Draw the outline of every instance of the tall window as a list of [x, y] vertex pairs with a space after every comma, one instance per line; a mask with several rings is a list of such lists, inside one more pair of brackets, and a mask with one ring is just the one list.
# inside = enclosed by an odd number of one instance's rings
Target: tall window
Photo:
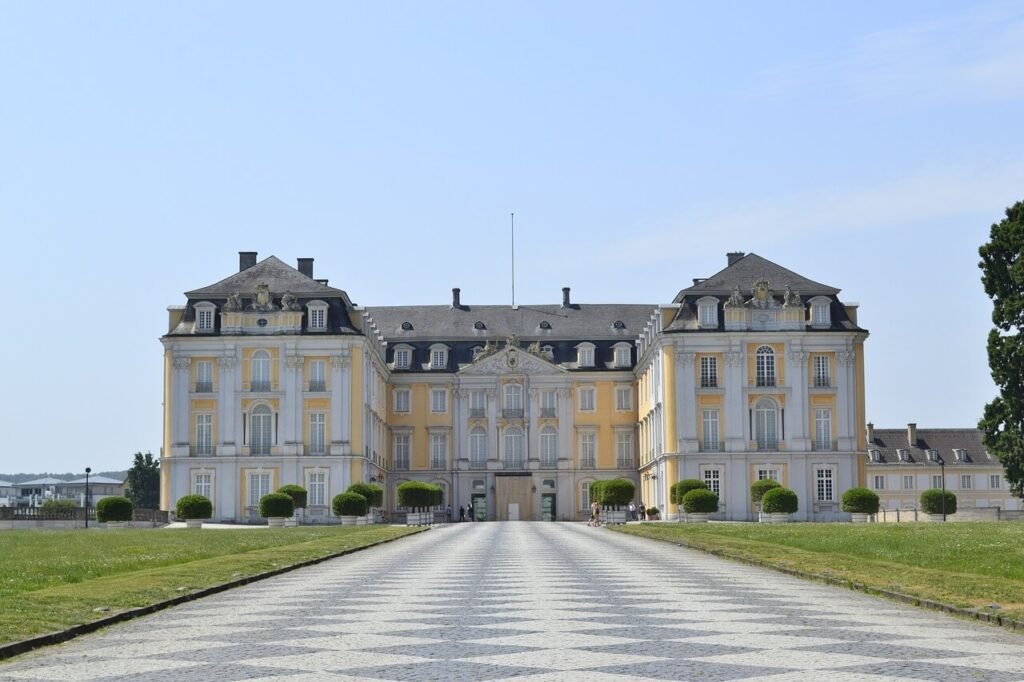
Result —
[[595, 394], [595, 389], [592, 387], [584, 387], [579, 389], [579, 411], [595, 411], [596, 407]]
[[406, 413], [410, 412], [410, 391], [407, 389], [395, 389], [394, 394], [394, 411], [397, 413]]
[[524, 468], [525, 464], [524, 442], [523, 433], [521, 429], [517, 427], [509, 427], [504, 434], [504, 467], [507, 469], [519, 469]]
[[213, 454], [212, 423], [212, 414], [197, 414], [195, 418], [196, 420], [196, 430], [195, 451], [197, 455], [208, 455]]
[[756, 381], [756, 386], [776, 386], [776, 379], [775, 352], [770, 346], [762, 346], [757, 349], [755, 357]]
[[312, 360], [309, 365], [310, 371], [309, 391], [314, 392], [322, 392], [326, 390], [326, 362], [323, 360]]
[[580, 467], [588, 469], [596, 468], [596, 434], [591, 432], [582, 432], [579, 438], [579, 449]]
[[817, 501], [822, 502], [830, 502], [834, 501], [834, 474], [832, 468], [821, 468], [816, 470], [816, 489]]
[[721, 469], [705, 469], [703, 472], [703, 480], [708, 489], [721, 497]]
[[393, 456], [395, 469], [400, 470], [408, 470], [410, 466], [410, 434], [395, 434], [393, 440]]
[[396, 369], [408, 369], [411, 364], [411, 352], [407, 349], [396, 349], [394, 355], [394, 365]]
[[192, 492], [196, 495], [200, 495], [212, 500], [212, 474], [208, 473], [195, 473], [193, 476], [193, 485]]
[[504, 386], [503, 416], [506, 418], [521, 418], [523, 414], [522, 385], [514, 383], [509, 383]]
[[213, 330], [214, 326], [214, 307], [206, 307], [200, 308], [196, 307], [197, 319], [197, 327], [199, 331], [204, 331], [208, 332]]
[[307, 476], [307, 487], [308, 495], [307, 502], [308, 506], [325, 506], [327, 497], [326, 492], [326, 472], [310, 472]]
[[813, 360], [814, 364], [814, 387], [827, 387], [831, 385], [830, 378], [830, 364], [828, 355], [815, 355]]
[[309, 328], [312, 330], [326, 330], [326, 309], [318, 307], [309, 309]]
[[557, 392], [554, 390], [547, 390], [542, 392], [540, 397], [541, 401], [541, 417], [546, 417], [553, 418], [557, 416]]
[[1002, 478], [999, 474], [990, 475], [990, 489], [1000, 489], [1002, 486]]
[[960, 476], [960, 488], [966, 490], [972, 488], [972, 476], [969, 474], [965, 474]]
[[616, 347], [614, 354], [614, 363], [616, 367], [629, 367], [631, 363], [631, 348], [627, 347]]
[[209, 361], [198, 361], [196, 365], [196, 392], [208, 393], [213, 391], [212, 372], [212, 363]]
[[885, 490], [885, 477], [881, 475], [876, 475], [873, 477], [874, 489], [879, 490]]
[[623, 387], [617, 387], [615, 392], [616, 400], [616, 410], [621, 411], [632, 410], [632, 386], [625, 386]]
[[703, 302], [698, 305], [699, 327], [716, 327], [718, 323], [717, 314], [717, 302]]
[[777, 428], [778, 414], [775, 402], [768, 398], [762, 398], [755, 407], [755, 436], [758, 449], [765, 450], [775, 450], [778, 446]]
[[473, 391], [470, 395], [470, 418], [482, 418], [486, 417], [486, 393], [483, 391]]
[[251, 411], [250, 446], [250, 452], [254, 455], [270, 455], [271, 447], [273, 440], [273, 413], [267, 405], [258, 405]]
[[815, 411], [815, 427], [814, 450], [832, 450], [832, 430], [831, 419], [832, 411], [828, 408], [817, 408]]
[[590, 482], [585, 482], [580, 485], [580, 510], [589, 510], [590, 506]]
[[444, 389], [431, 389], [431, 411], [437, 413], [442, 413], [447, 411], [447, 391]]
[[446, 434], [431, 434], [430, 439], [430, 465], [432, 469], [445, 469], [447, 466], [447, 457], [448, 451]]
[[251, 361], [251, 389], [254, 391], [271, 391], [271, 366], [270, 355], [265, 351], [260, 350], [253, 353]]
[[720, 450], [719, 409], [704, 409], [702, 412], [702, 441], [701, 446], [703, 451], [712, 452], [716, 452]]
[[431, 369], [444, 369], [447, 365], [447, 351], [444, 349], [434, 349], [431, 353]]
[[701, 387], [706, 388], [714, 388], [718, 386], [717, 358], [713, 356], [702, 356], [700, 360], [701, 383]]
[[634, 458], [634, 444], [632, 432], [616, 432], [616, 464], [617, 468], [624, 469], [635, 467]]
[[326, 454], [326, 414], [322, 412], [315, 412], [309, 414], [309, 440], [310, 454]]
[[255, 472], [249, 474], [248, 497], [248, 507], [257, 507], [261, 498], [270, 493], [270, 487], [271, 477], [270, 473]]
[[590, 367], [594, 366], [594, 346], [587, 344], [578, 347], [577, 360], [577, 365], [580, 367]]
[[914, 490], [914, 475], [904, 475], [902, 478], [902, 486], [904, 490]]
[[476, 427], [471, 430], [469, 437], [470, 453], [470, 466], [473, 468], [485, 468], [488, 456], [488, 442], [486, 430], [480, 427]]
[[937, 489], [941, 489], [943, 486], [943, 480], [941, 475], [933, 475], [931, 478], [932, 484], [931, 482], [931, 487]]
[[550, 426], [544, 426], [540, 432], [540, 459], [542, 468], [553, 468], [557, 467], [558, 451], [558, 441], [556, 429]]

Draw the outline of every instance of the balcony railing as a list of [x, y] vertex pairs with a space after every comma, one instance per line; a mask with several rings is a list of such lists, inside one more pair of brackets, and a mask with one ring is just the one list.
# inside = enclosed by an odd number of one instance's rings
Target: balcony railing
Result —
[[214, 446], [211, 444], [199, 444], [197, 445], [192, 445], [190, 449], [192, 456], [208, 456], [214, 454]]
[[761, 387], [772, 387], [776, 386], [776, 377], [772, 376], [760, 376], [756, 378], [756, 386]]
[[717, 388], [718, 386], [717, 377], [702, 377], [700, 386], [703, 388]]
[[394, 468], [397, 470], [409, 470], [409, 462], [408, 458], [396, 457], [394, 461]]
[[836, 449], [834, 441], [830, 440], [819, 440], [815, 439], [812, 444], [812, 449], [815, 451], [833, 451]]
[[250, 384], [250, 392], [269, 392], [272, 390], [272, 386], [271, 382], [267, 381], [252, 381]]
[[502, 417], [505, 419], [523, 419], [524, 410], [521, 408], [504, 408], [502, 411]]
[[315, 456], [327, 454], [326, 444], [322, 443], [312, 443], [306, 447], [306, 454]]
[[821, 388], [825, 388], [830, 387], [830, 377], [826, 376], [816, 376], [814, 379], [814, 387]]
[[212, 382], [196, 382], [195, 387], [195, 393], [211, 393], [214, 391]]
[[326, 382], [323, 380], [310, 380], [308, 390], [310, 392], [326, 392]]
[[592, 469], [596, 468], [595, 458], [591, 457], [580, 458], [580, 469]]
[[430, 464], [430, 468], [434, 470], [443, 470], [447, 468], [447, 462], [445, 459], [431, 458]]
[[557, 415], [557, 408], [553, 407], [542, 407], [540, 410], [540, 417], [545, 418], [555, 418]]
[[478, 456], [476, 457], [471, 457], [469, 466], [473, 469], [481, 469], [486, 468], [487, 460], [486, 456], [482, 457]]
[[269, 444], [259, 443], [250, 445], [250, 455], [271, 455], [271, 445]]
[[542, 457], [540, 460], [540, 464], [541, 468], [552, 469], [557, 468], [557, 457]]
[[721, 452], [721, 446], [720, 442], [716, 441], [707, 441], [700, 443], [700, 452]]
[[632, 458], [618, 458], [616, 462], [616, 467], [620, 469], [626, 469], [635, 468], [635, 464]]
[[478, 407], [470, 407], [469, 414], [470, 418], [480, 419], [486, 417], [486, 408]]
[[506, 457], [504, 461], [504, 469], [509, 470], [519, 470], [525, 468], [525, 461], [520, 457]]

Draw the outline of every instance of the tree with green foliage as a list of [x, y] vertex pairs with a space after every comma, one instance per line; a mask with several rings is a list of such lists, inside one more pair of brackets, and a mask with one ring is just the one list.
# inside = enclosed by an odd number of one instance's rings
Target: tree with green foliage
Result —
[[1001, 395], [986, 405], [978, 427], [983, 431], [985, 445], [1003, 464], [1011, 491], [1015, 496], [1024, 497], [1024, 338], [1020, 335], [1024, 325], [1024, 210], [1024, 202], [1018, 202], [1006, 210], [1006, 218], [990, 227], [990, 241], [980, 247], [982, 282], [986, 293], [993, 301], [992, 321], [995, 326], [989, 333], [987, 346], [990, 370]]
[[126, 482], [126, 496], [133, 504], [135, 508], [148, 509], [159, 509], [160, 489], [160, 461], [149, 452], [145, 453], [135, 453], [132, 467], [128, 470]]

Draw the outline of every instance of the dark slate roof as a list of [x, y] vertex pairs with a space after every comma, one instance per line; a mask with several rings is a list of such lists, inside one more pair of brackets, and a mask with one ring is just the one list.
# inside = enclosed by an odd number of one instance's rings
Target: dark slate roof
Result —
[[272, 255], [257, 264], [211, 285], [187, 292], [188, 299], [225, 298], [235, 292], [250, 297], [258, 284], [265, 283], [269, 285], [271, 291], [278, 295], [289, 292], [297, 297], [313, 299], [319, 298], [348, 297], [344, 291], [325, 285], [307, 276]]
[[748, 296], [755, 282], [766, 278], [775, 292], [781, 292], [788, 286], [800, 292], [802, 296], [812, 297], [817, 295], [836, 296], [841, 290], [814, 281], [802, 276], [756, 254], [750, 253], [713, 275], [696, 283], [692, 286], [681, 290], [672, 302], [679, 303], [687, 296], [729, 296], [736, 285], [744, 295]]
[[[931, 449], [938, 450], [946, 465], [951, 467], [978, 465], [990, 466], [999, 463], [997, 458], [989, 454], [984, 446], [982, 433], [979, 429], [965, 428], [933, 429], [917, 429], [917, 443], [912, 446], [908, 443], [907, 428], [901, 429], [874, 429], [874, 440], [868, 443], [868, 449], [878, 449], [881, 453], [881, 462], [870, 462], [874, 464], [891, 464], [905, 466], [927, 466], [939, 468], [939, 464], [928, 459], [926, 450]], [[966, 449], [970, 461], [965, 462], [957, 461], [953, 453], [953, 449]], [[897, 449], [910, 449], [911, 462], [903, 462], [899, 460]]]
[[[701, 294], [700, 296], [686, 295], [681, 303], [678, 311], [669, 325], [663, 330], [667, 333], [691, 331], [701, 333], [725, 331], [725, 318], [723, 304], [729, 297], [720, 295], [716, 296], [719, 300], [718, 307], [718, 326], [714, 328], [700, 328], [698, 313], [698, 300], [712, 294]], [[830, 316], [831, 324], [828, 328], [814, 327], [809, 325], [805, 325], [805, 331], [811, 332], [832, 331], [867, 331], [861, 328], [850, 319], [845, 306], [835, 295], [827, 296], [830, 300]], [[818, 295], [805, 295], [801, 292], [800, 298], [802, 303], [806, 307], [810, 299]], [[774, 298], [781, 301], [780, 292], [773, 289]], [[750, 298], [750, 293], [746, 292], [743, 297]]]

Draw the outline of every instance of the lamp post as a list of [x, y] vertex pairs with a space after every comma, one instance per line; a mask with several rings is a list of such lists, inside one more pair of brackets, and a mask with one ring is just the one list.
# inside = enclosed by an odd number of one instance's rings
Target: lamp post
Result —
[[89, 496], [89, 476], [91, 472], [91, 468], [86, 466], [85, 471], [86, 476], [85, 491], [85, 498], [84, 502], [85, 514], [85, 528], [88, 528]]
[[944, 459], [938, 454], [938, 461], [940, 465], [942, 498], [941, 503], [943, 522], [946, 522], [946, 508], [945, 487], [944, 464]]

